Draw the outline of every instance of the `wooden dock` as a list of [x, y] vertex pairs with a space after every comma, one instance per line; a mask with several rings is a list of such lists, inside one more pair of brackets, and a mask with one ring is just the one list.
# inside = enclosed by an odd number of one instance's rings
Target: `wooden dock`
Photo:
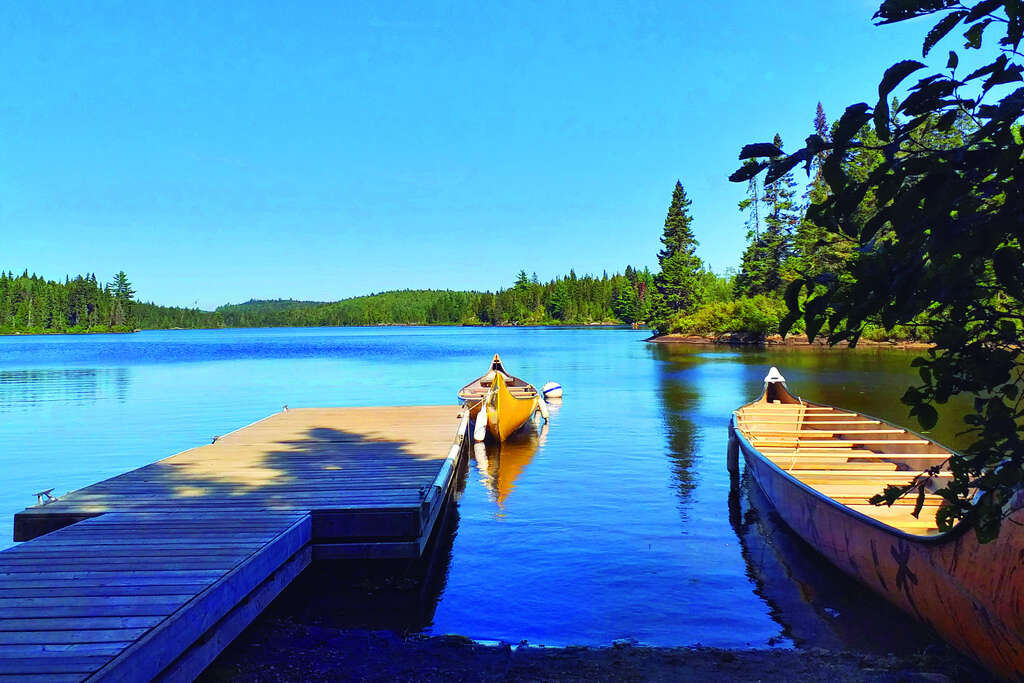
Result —
[[296, 576], [315, 559], [418, 557], [429, 540], [440, 512], [451, 491], [467, 431], [468, 417], [455, 406], [388, 408], [300, 409], [278, 413], [216, 440], [26, 510], [15, 515], [15, 540], [30, 541], [0, 553], [0, 680], [192, 680]]

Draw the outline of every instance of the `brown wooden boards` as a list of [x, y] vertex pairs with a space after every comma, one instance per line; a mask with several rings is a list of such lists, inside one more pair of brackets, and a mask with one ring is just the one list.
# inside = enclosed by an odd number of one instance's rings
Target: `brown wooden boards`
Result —
[[[249, 533], [250, 542], [219, 544], [223, 537], [236, 531], [246, 523], [226, 513], [219, 518], [208, 514], [198, 528], [191, 513], [114, 512], [77, 524], [0, 553], [0, 677], [63, 676], [80, 680], [87, 678], [144, 680], [157, 676], [269, 578], [290, 563], [308, 564], [310, 557], [311, 521], [307, 512], [267, 513]], [[171, 540], [190, 539], [200, 547], [185, 543], [152, 544], [151, 539], [158, 536]], [[134, 533], [109, 533], [130, 528]]]
[[15, 540], [28, 540], [73, 522], [111, 511], [205, 510], [230, 508], [236, 514], [261, 515], [267, 511], [312, 511], [316, 536], [325, 535], [333, 545], [345, 537], [396, 542], [417, 541], [433, 522], [424, 517], [424, 505], [436, 486], [434, 480], [452, 454], [451, 449], [464, 426], [458, 406], [419, 406], [367, 408], [313, 408], [282, 411], [217, 439], [214, 443], [194, 448], [61, 497], [53, 503], [31, 507], [15, 516]]
[[316, 555], [322, 558], [412, 557], [421, 554], [452, 485], [469, 418], [455, 406], [297, 409], [276, 414], [216, 440], [23, 511], [15, 516], [15, 540], [35, 539], [0, 553], [0, 679], [40, 677], [56, 680], [108, 680], [191, 679], [205, 667]]

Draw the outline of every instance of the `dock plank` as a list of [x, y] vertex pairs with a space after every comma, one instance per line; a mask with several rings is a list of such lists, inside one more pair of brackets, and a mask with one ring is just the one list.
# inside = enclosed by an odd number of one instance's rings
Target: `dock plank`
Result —
[[30, 541], [0, 553], [0, 679], [37, 680], [191, 680], [315, 557], [415, 557], [422, 553], [444, 499], [449, 495], [469, 422], [455, 406], [405, 408], [301, 409], [278, 413], [217, 439], [18, 513], [15, 517], [15, 539]]

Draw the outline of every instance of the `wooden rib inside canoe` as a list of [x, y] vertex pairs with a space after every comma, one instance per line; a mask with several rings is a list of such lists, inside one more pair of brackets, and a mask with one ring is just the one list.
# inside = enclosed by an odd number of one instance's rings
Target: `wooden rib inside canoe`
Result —
[[771, 385], [760, 400], [742, 407], [735, 412], [735, 427], [765, 458], [799, 481], [852, 510], [906, 533], [925, 536], [938, 534], [935, 515], [944, 500], [932, 492], [946, 485], [951, 475], [946, 470], [928, 478], [924, 508], [916, 519], [912, 514], [917, 496], [913, 494], [891, 506], [875, 506], [868, 503], [870, 497], [881, 492], [889, 485], [904, 485], [923, 473], [926, 468], [945, 464], [950, 455], [948, 450], [903, 428], [854, 412], [809, 403], [790, 394], [781, 384]]

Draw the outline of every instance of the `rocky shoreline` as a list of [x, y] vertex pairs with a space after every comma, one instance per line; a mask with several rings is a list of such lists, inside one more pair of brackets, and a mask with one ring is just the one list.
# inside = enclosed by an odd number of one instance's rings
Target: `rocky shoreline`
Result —
[[[820, 350], [845, 350], [849, 348], [844, 344], [829, 346], [824, 339], [817, 339], [810, 343], [805, 336], [798, 335], [788, 336], [784, 338], [780, 335], [770, 335], [766, 337], [742, 333], [730, 333], [714, 336], [678, 334], [674, 333], [647, 338], [647, 342], [662, 344], [749, 346], [767, 348]], [[932, 343], [915, 341], [874, 341], [861, 339], [857, 344], [857, 349], [927, 350], [933, 347]]]
[[458, 636], [403, 636], [390, 631], [355, 630], [300, 624], [288, 619], [263, 619], [245, 631], [198, 679], [207, 683], [227, 681], [574, 681], [589, 683], [620, 681], [661, 681], [688, 682], [725, 681], [862, 682], [985, 681], [986, 675], [950, 649], [905, 656], [885, 655], [880, 656], [822, 650], [778, 649], [723, 649], [700, 647], [645, 647], [622, 641], [606, 647], [546, 647], [504, 644], [486, 645]]

